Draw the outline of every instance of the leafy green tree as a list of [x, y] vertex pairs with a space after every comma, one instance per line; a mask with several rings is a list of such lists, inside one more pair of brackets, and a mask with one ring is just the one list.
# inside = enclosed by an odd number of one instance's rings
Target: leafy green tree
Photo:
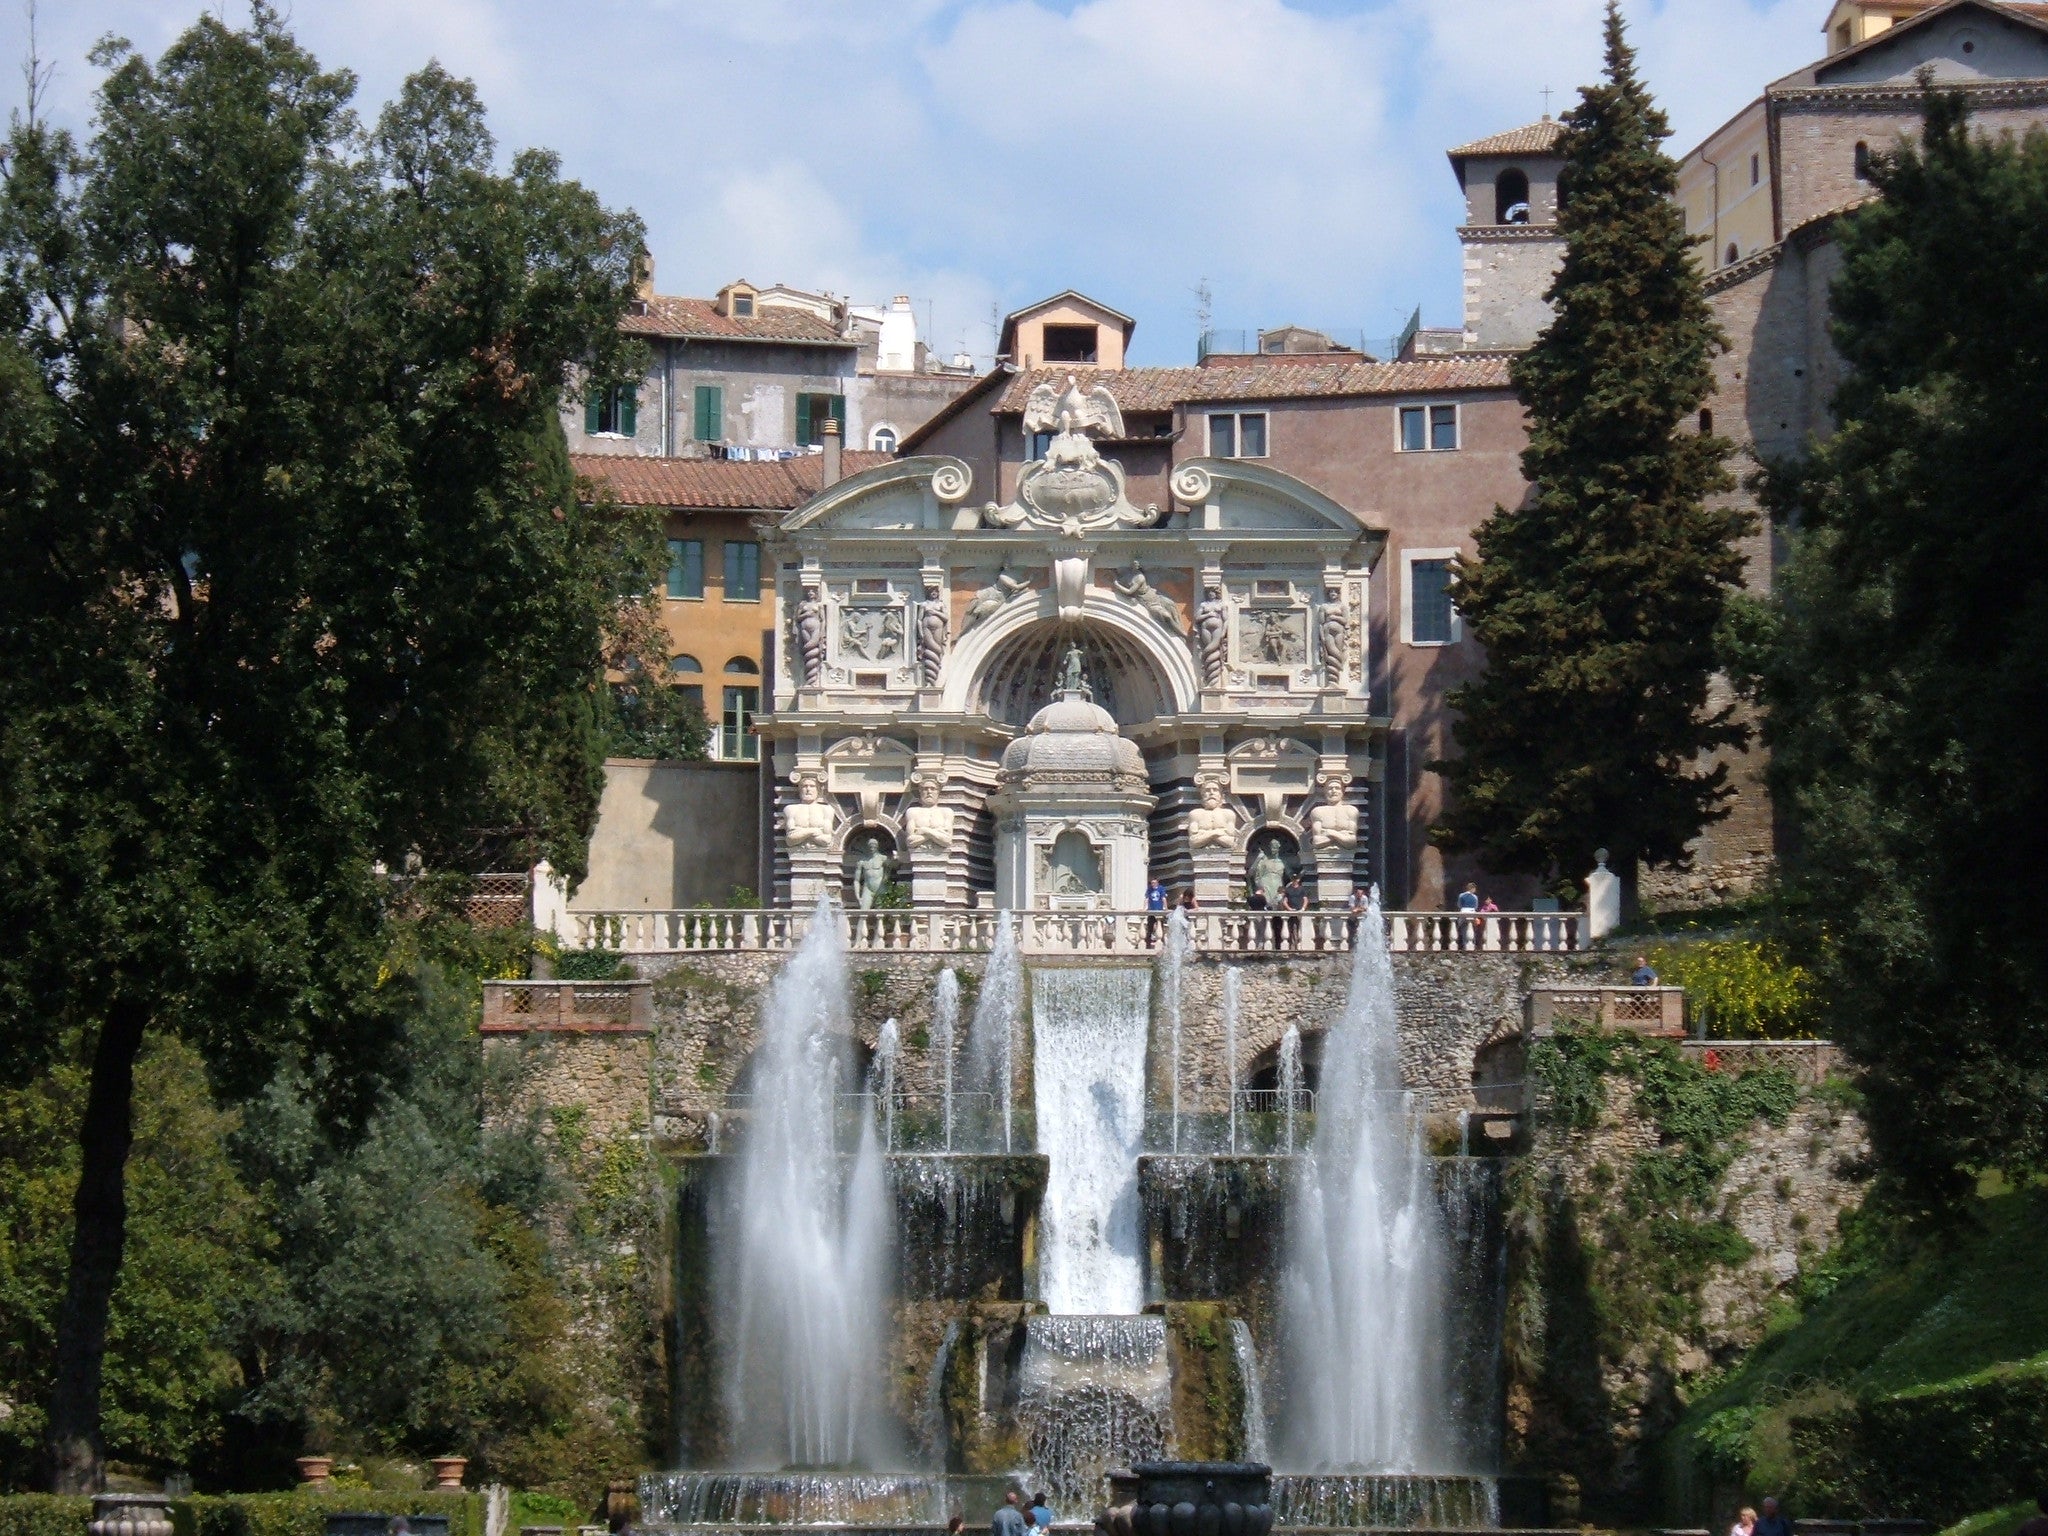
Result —
[[1767, 489], [1791, 536], [1775, 656], [1763, 678], [1774, 790], [1795, 831], [1783, 864], [1785, 908], [1810, 966], [1826, 1027], [1861, 1064], [1877, 1158], [1910, 1208], [1941, 1208], [1976, 1169], [2022, 1176], [2048, 1169], [2048, 950], [2028, 924], [2048, 862], [2048, 440], [2048, 243], [2048, 137], [2034, 130], [2023, 139], [1973, 137], [1961, 96], [1929, 92], [1920, 146], [1873, 158], [1877, 200], [1840, 223], [1833, 337], [1847, 368], [1833, 405], [1839, 429], [1801, 462], [1774, 468]]
[[1454, 791], [1437, 840], [1482, 855], [1491, 867], [1559, 878], [1581, 875], [1604, 845], [1632, 906], [1637, 861], [1682, 865], [1688, 845], [1729, 796], [1724, 768], [1701, 769], [1700, 756], [1744, 739], [1728, 711], [1709, 706], [1715, 628], [1743, 567], [1737, 544], [1753, 519], [1711, 499], [1728, 488], [1725, 440], [1693, 430], [1693, 416], [1711, 392], [1710, 357], [1723, 340], [1706, 303], [1676, 200], [1676, 167], [1660, 147], [1670, 130], [1641, 81], [1615, 4], [1607, 9], [1605, 75], [1563, 120], [1559, 226], [1566, 254], [1549, 294], [1555, 319], [1512, 369], [1530, 420], [1522, 471], [1534, 489], [1519, 509], [1498, 509], [1476, 533], [1477, 558], [1460, 566], [1452, 597], [1488, 656], [1485, 674], [1451, 694], [1459, 756], [1435, 765]]
[[0, 200], [0, 668], [0, 919], [17, 939], [0, 957], [0, 1065], [26, 1078], [73, 1029], [91, 1042], [70, 1247], [46, 1407], [51, 1479], [66, 1491], [98, 1480], [107, 1330], [126, 1234], [135, 1060], [151, 1035], [176, 1032], [200, 1048], [217, 1091], [239, 1096], [296, 1062], [318, 1077], [323, 1112], [340, 1127], [361, 1126], [382, 1095], [403, 1000], [380, 982], [390, 867], [471, 868], [479, 850], [509, 848], [580, 875], [601, 779], [599, 684], [606, 624], [621, 595], [652, 584], [652, 540], [577, 496], [556, 414], [574, 367], [601, 388], [633, 376], [616, 324], [629, 298], [642, 232], [530, 150], [499, 171], [474, 91], [431, 66], [366, 131], [350, 112], [351, 77], [322, 71], [261, 4], [243, 31], [206, 17], [154, 62], [108, 43], [93, 138], [83, 146], [33, 120], [13, 127]]

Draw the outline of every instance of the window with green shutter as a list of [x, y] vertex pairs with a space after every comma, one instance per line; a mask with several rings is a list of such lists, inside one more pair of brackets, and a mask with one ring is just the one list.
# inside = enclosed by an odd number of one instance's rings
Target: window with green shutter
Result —
[[635, 436], [637, 429], [637, 386], [624, 386], [594, 394], [586, 401], [585, 430], [587, 435]]
[[829, 419], [839, 423], [843, 435], [845, 423], [845, 399], [843, 395], [805, 392], [797, 395], [797, 445], [802, 446], [816, 446], [822, 442], [824, 422]]
[[723, 545], [725, 574], [723, 597], [728, 602], [757, 602], [760, 598], [760, 547], [758, 543], [728, 540]]
[[666, 595], [674, 599], [702, 599], [704, 575], [703, 544], [702, 540], [669, 539], [667, 543], [669, 558]]
[[699, 385], [694, 390], [694, 439], [700, 442], [717, 442], [723, 440], [722, 407], [723, 387], [714, 385]]

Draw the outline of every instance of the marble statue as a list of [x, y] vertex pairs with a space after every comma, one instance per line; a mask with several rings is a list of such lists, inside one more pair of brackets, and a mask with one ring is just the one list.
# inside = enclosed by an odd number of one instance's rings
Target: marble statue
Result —
[[1092, 692], [1086, 681], [1084, 667], [1084, 653], [1079, 643], [1069, 647], [1064, 656], [1061, 684], [1061, 690], [1065, 693], [1077, 693], [1092, 700]]
[[1347, 785], [1341, 778], [1329, 777], [1322, 782], [1323, 802], [1311, 809], [1309, 821], [1312, 845], [1318, 853], [1356, 849], [1359, 836], [1359, 809], [1346, 800]]
[[1188, 834], [1191, 849], [1229, 848], [1234, 842], [1239, 822], [1238, 811], [1226, 805], [1223, 784], [1214, 778], [1202, 780], [1200, 785], [1201, 805], [1189, 813]]
[[955, 835], [954, 813], [939, 804], [941, 787], [936, 779], [927, 778], [919, 782], [917, 791], [918, 801], [907, 810], [905, 818], [909, 847], [912, 852], [943, 852], [951, 849]]
[[936, 687], [939, 683], [949, 636], [948, 622], [937, 592], [930, 592], [922, 605], [917, 623], [917, 660], [921, 685], [927, 688]]
[[837, 820], [836, 808], [821, 802], [820, 787], [816, 778], [807, 775], [797, 778], [799, 799], [784, 810], [786, 846], [791, 850], [830, 847]]
[[1007, 571], [998, 571], [993, 583], [978, 590], [965, 611], [962, 627], [963, 633], [995, 614], [1020, 593], [1028, 590], [1028, 583], [1010, 576]]
[[1325, 687], [1337, 687], [1343, 684], [1347, 676], [1349, 625], [1340, 590], [1333, 588], [1327, 591], [1318, 626], [1318, 644]]
[[861, 838], [855, 846], [855, 855], [851, 866], [856, 902], [861, 910], [870, 910], [881, 890], [889, 881], [891, 860], [881, 849], [878, 839], [871, 835]]
[[1180, 611], [1174, 602], [1152, 587], [1141, 567], [1134, 563], [1128, 583], [1112, 580], [1112, 587], [1121, 595], [1136, 604], [1153, 619], [1176, 635], [1184, 634]]
[[1228, 635], [1228, 612], [1220, 586], [1205, 586], [1203, 599], [1197, 609], [1194, 642], [1200, 662], [1205, 686], [1215, 688], [1223, 685]]
[[1261, 843], [1251, 865], [1251, 882], [1264, 896], [1269, 907], [1277, 909], [1280, 903], [1281, 892], [1287, 878], [1287, 868], [1281, 840], [1275, 836]]
[[800, 669], [800, 682], [803, 687], [817, 687], [821, 682], [827, 654], [827, 610], [818, 589], [811, 587], [806, 589], [793, 617], [794, 646]]

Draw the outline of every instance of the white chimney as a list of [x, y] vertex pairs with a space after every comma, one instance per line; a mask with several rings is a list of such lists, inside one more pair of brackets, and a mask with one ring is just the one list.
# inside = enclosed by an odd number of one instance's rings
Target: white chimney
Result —
[[915, 372], [918, 336], [915, 316], [908, 296], [896, 295], [882, 318], [876, 367], [878, 372]]

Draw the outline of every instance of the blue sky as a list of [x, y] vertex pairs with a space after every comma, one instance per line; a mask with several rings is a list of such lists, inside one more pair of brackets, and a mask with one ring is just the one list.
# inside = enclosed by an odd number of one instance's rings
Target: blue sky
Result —
[[[910, 293], [935, 348], [988, 357], [992, 316], [1068, 286], [1136, 315], [1135, 361], [1176, 364], [1193, 360], [1198, 284], [1207, 281], [1214, 326], [1251, 328], [1292, 322], [1390, 335], [1419, 302], [1430, 325], [1459, 321], [1458, 200], [1444, 148], [1538, 118], [1546, 85], [1558, 111], [1598, 69], [1600, 0], [568, 0], [289, 0], [290, 24], [326, 65], [354, 69], [368, 113], [429, 56], [478, 83], [502, 149], [541, 143], [561, 153], [567, 171], [647, 220], [661, 292], [706, 294], [733, 277], [831, 290], [868, 303]], [[1674, 121], [1673, 153], [1690, 147], [1773, 79], [1817, 55], [1827, 0], [1624, 0], [1646, 76]], [[82, 128], [98, 78], [85, 52], [109, 32], [156, 52], [203, 9], [193, 0], [41, 0], [41, 51], [57, 66], [50, 115]], [[0, 0], [0, 58], [21, 59], [27, 36], [20, 0]]]

